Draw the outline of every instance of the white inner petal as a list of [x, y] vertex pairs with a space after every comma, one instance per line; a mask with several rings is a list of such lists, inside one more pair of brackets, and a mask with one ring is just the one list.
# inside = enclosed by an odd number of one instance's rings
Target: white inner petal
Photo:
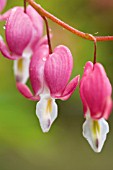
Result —
[[30, 57], [28, 58], [29, 57], [25, 58], [23, 57], [19, 59], [14, 61], [14, 74], [17, 80], [18, 81], [25, 84], [27, 81], [29, 77], [29, 69], [30, 61]]
[[24, 50], [22, 56], [24, 58], [30, 58], [31, 57], [33, 53], [30, 47], [28, 45]]
[[109, 127], [108, 123], [103, 119], [105, 118], [102, 118], [98, 120], [93, 120], [89, 117], [87, 117], [86, 120], [83, 125], [83, 135], [88, 141], [92, 148], [95, 152], [99, 152], [101, 151], [103, 146], [106, 139], [107, 134], [109, 131]]
[[0, 36], [0, 41], [3, 41], [3, 39], [1, 35]]
[[56, 118], [57, 116], [57, 111], [58, 113], [57, 108], [57, 104], [55, 103], [55, 99], [51, 98], [50, 96], [46, 94], [47, 95], [42, 95], [40, 101], [37, 103], [36, 108], [36, 114], [39, 119], [40, 125], [42, 129], [43, 132], [48, 132], [53, 122]]

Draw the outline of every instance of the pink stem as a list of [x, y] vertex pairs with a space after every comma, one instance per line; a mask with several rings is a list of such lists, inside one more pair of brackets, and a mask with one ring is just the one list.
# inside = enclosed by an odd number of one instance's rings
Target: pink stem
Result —
[[54, 22], [66, 29], [73, 33], [74, 34], [78, 35], [78, 36], [88, 40], [95, 41], [96, 38], [96, 41], [111, 41], [113, 40], [113, 36], [94, 36], [90, 34], [82, 32], [76, 29], [62, 21], [50, 13], [44, 9], [38, 4], [32, 0], [27, 0], [30, 5], [43, 17], [46, 17], [50, 19]]

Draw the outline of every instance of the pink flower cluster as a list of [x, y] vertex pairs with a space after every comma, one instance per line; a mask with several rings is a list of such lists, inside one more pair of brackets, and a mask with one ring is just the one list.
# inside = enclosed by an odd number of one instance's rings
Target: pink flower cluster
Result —
[[[70, 51], [66, 46], [62, 45], [57, 46], [51, 54], [49, 52], [49, 48], [47, 39], [47, 35], [43, 36], [43, 20], [39, 14], [30, 6], [28, 6], [25, 14], [23, 7], [15, 7], [11, 9], [5, 13], [0, 15], [0, 21], [4, 20], [6, 21], [4, 33], [5, 32], [6, 44], [0, 35], [0, 51], [4, 57], [14, 61], [14, 73], [16, 81], [16, 85], [19, 92], [25, 97], [31, 100], [38, 101], [36, 107], [36, 114], [39, 119], [40, 124], [43, 132], [48, 132], [52, 124], [56, 118], [58, 114], [58, 110], [57, 105], [55, 101], [57, 99], [65, 100], [69, 99], [75, 90], [79, 83], [80, 76], [78, 75], [76, 76], [69, 82], [73, 67], [73, 59], [72, 55]], [[96, 152], [100, 152], [106, 139], [106, 136], [109, 131], [109, 126], [106, 120], [109, 116], [111, 112], [112, 108], [112, 101], [111, 97], [112, 91], [112, 87], [103, 67], [100, 63], [93, 64], [92, 62], [88, 61], [85, 66], [83, 75], [80, 82], [80, 96], [83, 104], [84, 116], [87, 119], [83, 125], [83, 135], [88, 141], [92, 148]], [[6, 3], [6, 0], [0, 0], [0, 12], [2, 11]], [[33, 94], [26, 84], [29, 78], [31, 85], [33, 92]]]

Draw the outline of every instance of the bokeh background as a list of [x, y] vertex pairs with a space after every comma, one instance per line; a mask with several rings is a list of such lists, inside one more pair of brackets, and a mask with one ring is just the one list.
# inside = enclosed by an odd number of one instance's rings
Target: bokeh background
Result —
[[[112, 113], [109, 120], [110, 128], [110, 132], [108, 136], [102, 152], [98, 154], [93, 152], [89, 145], [82, 135], [82, 125], [84, 121], [81, 101], [79, 95], [79, 90], [77, 89], [71, 98], [67, 101], [57, 101], [59, 109], [59, 115], [48, 134], [42, 133], [38, 120], [35, 114], [35, 102], [29, 101], [19, 94], [15, 86], [15, 81], [13, 73], [13, 62], [6, 59], [0, 55], [0, 170], [39, 170], [80, 170], [113, 170], [113, 117]], [[113, 0], [69, 0], [71, 1], [63, 0], [37, 0], [36, 2], [40, 3], [44, 8], [72, 26], [82, 31], [96, 35], [113, 35]], [[49, 22], [53, 35], [52, 44], [53, 48], [59, 44], [63, 44], [69, 47], [73, 55], [74, 63], [74, 67], [72, 77], [78, 74], [82, 75], [85, 63], [89, 60], [93, 61], [93, 42], [88, 41], [76, 36], [50, 21]], [[113, 86], [113, 41], [110, 42], [99, 42], [97, 49], [97, 61], [102, 63], [104, 66]], [[4, 11], [17, 5], [18, 6], [23, 5], [23, 0], [9, 0]], [[0, 25], [0, 34], [4, 37], [4, 21]]]

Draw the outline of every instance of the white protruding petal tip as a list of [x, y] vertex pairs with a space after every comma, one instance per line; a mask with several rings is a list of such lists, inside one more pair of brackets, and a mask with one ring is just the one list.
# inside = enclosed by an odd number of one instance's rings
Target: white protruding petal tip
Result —
[[29, 77], [29, 72], [30, 58], [32, 54], [32, 52], [30, 48], [28, 47], [26, 48], [25, 48], [23, 52], [22, 57], [17, 60], [14, 61], [14, 68], [13, 66], [14, 70], [14, 74], [16, 78], [16, 81], [19, 82], [23, 83], [24, 85], [26, 83]]
[[36, 108], [36, 114], [39, 119], [40, 125], [43, 132], [48, 132], [54, 120], [56, 119], [57, 115], [57, 105], [54, 100], [54, 99], [46, 97], [47, 96], [41, 97], [41, 100], [37, 103]]
[[98, 153], [101, 152], [103, 146], [106, 139], [107, 134], [109, 131], [109, 126], [107, 122], [102, 118], [98, 120], [92, 120], [91, 118], [87, 118], [83, 125], [83, 135], [87, 140], [93, 150]]
[[3, 39], [1, 35], [0, 36], [0, 41], [3, 41]]
[[23, 52], [22, 57], [25, 58], [30, 58], [31, 57], [33, 53], [30, 47], [26, 47]]
[[16, 78], [16, 81], [19, 82], [23, 83], [24, 85], [26, 83], [29, 77], [29, 69], [30, 61], [30, 57], [28, 58], [23, 58], [23, 57], [19, 59], [14, 61], [14, 74]]
[[41, 128], [44, 133], [49, 131], [49, 130], [51, 126], [51, 119], [49, 117], [45, 117], [47, 118], [40, 119], [40, 122]]

